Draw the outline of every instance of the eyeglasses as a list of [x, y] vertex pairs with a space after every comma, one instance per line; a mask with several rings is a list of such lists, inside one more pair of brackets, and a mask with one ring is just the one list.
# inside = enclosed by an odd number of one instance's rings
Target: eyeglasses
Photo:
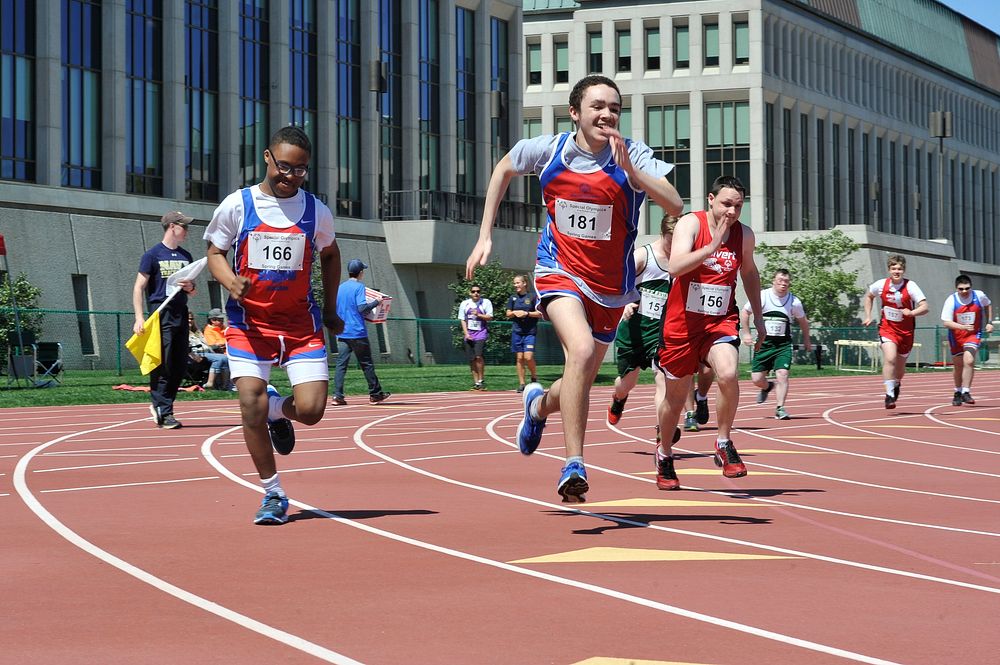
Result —
[[469, 292], [473, 294], [480, 293], [482, 292], [478, 289], [474, 289]]
[[971, 287], [958, 287], [956, 291], [963, 292], [971, 291]]
[[308, 168], [304, 166], [293, 166], [285, 162], [275, 161], [274, 164], [276, 169], [280, 174], [285, 176], [292, 175], [296, 177], [305, 177], [308, 173]]

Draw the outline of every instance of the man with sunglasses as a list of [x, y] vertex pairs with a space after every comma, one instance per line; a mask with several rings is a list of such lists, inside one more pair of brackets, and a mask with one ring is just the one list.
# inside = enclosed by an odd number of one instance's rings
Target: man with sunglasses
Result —
[[464, 300], [459, 306], [458, 317], [461, 323], [463, 331], [463, 343], [469, 363], [473, 381], [473, 390], [485, 390], [484, 377], [484, 347], [489, 334], [488, 327], [488, 322], [493, 319], [493, 307], [490, 300], [481, 296], [482, 291], [480, 285], [474, 284], [470, 288], [470, 298]]
[[[239, 392], [244, 438], [263, 486], [264, 500], [253, 521], [257, 524], [284, 524], [287, 520], [288, 499], [279, 481], [273, 452], [289, 455], [295, 443], [292, 419], [311, 426], [323, 417], [327, 400], [329, 373], [323, 327], [336, 335], [344, 329], [336, 310], [341, 261], [330, 208], [301, 188], [308, 171], [312, 144], [301, 128], [290, 126], [276, 131], [264, 153], [267, 171], [261, 184], [238, 190], [227, 197], [216, 210], [204, 236], [208, 243], [208, 265], [215, 279], [228, 290], [226, 341], [231, 373]], [[293, 396], [281, 397], [268, 382], [274, 364], [284, 367], [292, 386]], [[319, 259], [324, 290], [322, 308], [314, 299], [310, 282], [312, 265]], [[225, 256], [231, 248], [235, 252], [231, 265]]]
[[955, 280], [956, 292], [946, 299], [941, 314], [942, 323], [949, 330], [948, 337], [953, 361], [954, 389], [952, 405], [975, 404], [971, 391], [976, 358], [981, 342], [984, 329], [988, 334], [993, 331], [991, 301], [983, 291], [972, 289], [972, 279], [967, 275], [961, 273]]

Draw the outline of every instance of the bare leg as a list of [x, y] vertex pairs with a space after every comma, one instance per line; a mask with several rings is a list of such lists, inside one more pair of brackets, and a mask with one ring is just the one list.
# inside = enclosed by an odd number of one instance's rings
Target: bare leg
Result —
[[785, 369], [776, 369], [776, 398], [777, 406], [783, 406], [787, 395], [789, 384], [789, 371]]
[[[525, 360], [533, 383], [537, 381], [537, 370], [536, 363], [533, 352], [528, 351], [523, 354]], [[523, 379], [521, 383], [524, 383]]]
[[970, 351], [964, 351], [962, 358], [962, 386], [971, 390], [975, 368], [975, 354]]
[[516, 367], [519, 385], [525, 385], [525, 352], [516, 352]]
[[[665, 399], [658, 404], [657, 413], [661, 434], [660, 450], [663, 455], [672, 455], [672, 440], [674, 431], [686, 399], [691, 398], [691, 379], [684, 377], [677, 379], [667, 378], [664, 374], [665, 394]], [[663, 372], [658, 370], [658, 374], [663, 375]]]
[[739, 399], [738, 370], [738, 350], [733, 345], [726, 343], [720, 343], [712, 346], [708, 353], [707, 360], [714, 370], [719, 396], [716, 411], [716, 417], [718, 425], [718, 440], [729, 440], [731, 435], [731, 428], [734, 421]]
[[637, 384], [640, 372], [639, 368], [634, 368], [623, 376], [616, 377], [614, 384], [613, 398], [620, 401], [626, 399]]

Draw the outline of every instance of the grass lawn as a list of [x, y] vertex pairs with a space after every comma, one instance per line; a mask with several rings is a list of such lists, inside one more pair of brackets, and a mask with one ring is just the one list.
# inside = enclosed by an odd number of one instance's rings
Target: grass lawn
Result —
[[[69, 370], [62, 375], [62, 385], [45, 388], [28, 388], [8, 387], [0, 388], [0, 408], [10, 407], [124, 403], [148, 402], [148, 393], [114, 390], [113, 386], [123, 384], [138, 386], [148, 385], [148, 380], [136, 371], [118, 375], [114, 370]], [[472, 382], [468, 367], [459, 365], [435, 365], [420, 367], [412, 365], [377, 365], [376, 370], [384, 389], [396, 394], [460, 391], [470, 390]], [[514, 390], [517, 386], [516, 368], [512, 365], [491, 365], [486, 367], [486, 385], [489, 390]], [[345, 386], [346, 395], [367, 395], [367, 387], [362, 373], [355, 365], [348, 370]], [[221, 391], [179, 392], [178, 401], [191, 401], [235, 398], [235, 393]], [[848, 374], [829, 367], [819, 370], [810, 365], [795, 365], [792, 371], [792, 377], [817, 376], [834, 376]], [[538, 367], [541, 382], [546, 386], [559, 377], [562, 371], [561, 364]], [[616, 374], [616, 367], [607, 362], [600, 371], [596, 385], [612, 385]], [[277, 369], [272, 373], [273, 384], [284, 394], [288, 394], [289, 386], [285, 373]], [[652, 383], [653, 373], [644, 370], [639, 383]], [[749, 378], [749, 366], [741, 366], [741, 378]], [[6, 377], [0, 377], [0, 385], [5, 385]]]

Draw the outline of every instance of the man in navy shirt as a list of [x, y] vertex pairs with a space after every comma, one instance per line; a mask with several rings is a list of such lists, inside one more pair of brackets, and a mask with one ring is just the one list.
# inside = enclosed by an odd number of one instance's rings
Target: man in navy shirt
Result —
[[[187, 308], [188, 295], [195, 293], [193, 282], [183, 280], [177, 283], [182, 289], [160, 313], [162, 361], [150, 374], [151, 413], [158, 427], [172, 429], [182, 427], [173, 414], [174, 401], [187, 366], [188, 354], [188, 331]], [[188, 227], [193, 218], [177, 211], [164, 214], [161, 221], [164, 231], [162, 241], [144, 253], [141, 258], [132, 296], [135, 319], [132, 331], [137, 335], [142, 333], [146, 322], [143, 307], [149, 312], [155, 311], [166, 299], [167, 278], [193, 261], [192, 255], [180, 246], [187, 237]]]
[[344, 322], [344, 328], [342, 333], [338, 335], [338, 352], [334, 380], [334, 393], [331, 402], [336, 405], [346, 405], [344, 393], [344, 380], [351, 353], [355, 355], [368, 383], [370, 404], [377, 404], [389, 397], [390, 393], [383, 391], [375, 372], [364, 315], [379, 306], [382, 301], [381, 297], [368, 301], [365, 285], [362, 280], [363, 271], [369, 267], [358, 259], [352, 259], [348, 265], [349, 279], [340, 284], [338, 291], [337, 304], [337, 314]]

